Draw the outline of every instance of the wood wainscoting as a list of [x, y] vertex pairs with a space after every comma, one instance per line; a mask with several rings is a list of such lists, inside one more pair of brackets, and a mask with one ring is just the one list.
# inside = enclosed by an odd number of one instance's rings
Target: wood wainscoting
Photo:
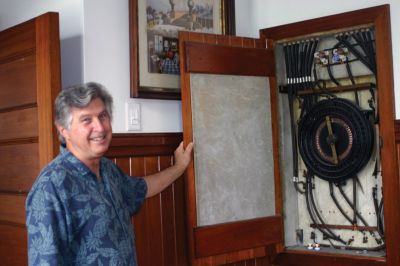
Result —
[[[139, 266], [185, 266], [189, 265], [186, 224], [185, 203], [184, 178], [180, 178], [160, 194], [146, 200], [144, 205], [138, 214], [133, 217], [133, 221], [136, 240], [136, 246]], [[182, 133], [151, 133], [127, 134], [114, 134], [107, 157], [111, 159], [126, 173], [133, 176], [143, 176], [157, 172], [170, 166], [173, 161], [173, 152], [182, 139]], [[244, 266], [254, 265], [261, 266], [270, 266], [267, 257], [260, 258], [233, 263], [219, 261], [217, 265]]]
[[[144, 205], [138, 214], [133, 217], [133, 221], [136, 240], [136, 245], [138, 260], [138, 264], [142, 266], [150, 266], [155, 265], [164, 266], [187, 265], [187, 256], [186, 233], [184, 207], [184, 179], [180, 178], [160, 194], [146, 200]], [[182, 139], [182, 134], [178, 133], [147, 133], [143, 134], [114, 134], [107, 157], [111, 159], [126, 173], [132, 176], [144, 176], [157, 172], [170, 166], [173, 161], [173, 152]]]

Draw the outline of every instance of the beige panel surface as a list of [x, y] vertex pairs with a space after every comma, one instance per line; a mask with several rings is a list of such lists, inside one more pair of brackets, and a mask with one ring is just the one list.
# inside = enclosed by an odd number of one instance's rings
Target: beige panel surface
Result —
[[191, 79], [193, 126], [193, 134], [196, 147], [194, 155], [195, 160], [196, 194], [199, 226], [263, 217], [275, 214], [275, 204], [272, 139], [269, 88], [268, 79], [264, 77], [254, 77], [219, 75], [192, 74]]

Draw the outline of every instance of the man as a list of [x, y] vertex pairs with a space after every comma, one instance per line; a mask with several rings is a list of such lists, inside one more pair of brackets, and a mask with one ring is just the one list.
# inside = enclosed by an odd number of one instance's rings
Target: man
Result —
[[111, 121], [112, 117], [112, 98], [100, 84], [88, 83], [62, 90], [55, 102], [55, 123], [62, 143], [60, 154], [42, 170], [28, 196], [26, 204], [27, 217], [29, 265], [137, 265], [134, 238], [130, 216], [139, 210], [145, 198], [158, 194], [183, 173], [191, 159], [192, 142], [184, 150], [182, 142], [174, 153], [175, 159], [174, 165], [156, 174], [140, 178], [126, 176], [114, 163], [103, 157], [108, 149], [112, 135]]

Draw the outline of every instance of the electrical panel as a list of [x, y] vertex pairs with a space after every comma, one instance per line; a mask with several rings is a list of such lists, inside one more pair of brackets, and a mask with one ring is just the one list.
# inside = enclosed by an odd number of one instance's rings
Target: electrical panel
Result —
[[277, 59], [277, 75], [281, 100], [289, 111], [282, 114], [288, 114], [284, 120], [289, 125], [291, 137], [281, 152], [292, 155], [291, 171], [285, 168], [286, 178], [291, 179], [294, 190], [287, 196], [286, 203], [298, 207], [298, 216], [285, 224], [290, 228], [287, 233], [293, 235], [287, 237], [288, 246], [298, 249], [318, 250], [327, 249], [353, 252], [377, 256], [383, 256], [385, 252], [385, 242], [383, 220], [383, 200], [380, 156], [379, 125], [376, 78], [376, 60], [374, 27], [362, 27], [346, 29], [332, 33], [301, 37], [276, 43], [275, 50]]

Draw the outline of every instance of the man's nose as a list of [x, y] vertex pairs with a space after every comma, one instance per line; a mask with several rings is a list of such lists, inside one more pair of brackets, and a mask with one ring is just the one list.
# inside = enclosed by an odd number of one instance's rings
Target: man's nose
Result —
[[104, 130], [104, 126], [102, 121], [98, 118], [95, 118], [93, 121], [93, 128], [98, 131], [102, 131]]

